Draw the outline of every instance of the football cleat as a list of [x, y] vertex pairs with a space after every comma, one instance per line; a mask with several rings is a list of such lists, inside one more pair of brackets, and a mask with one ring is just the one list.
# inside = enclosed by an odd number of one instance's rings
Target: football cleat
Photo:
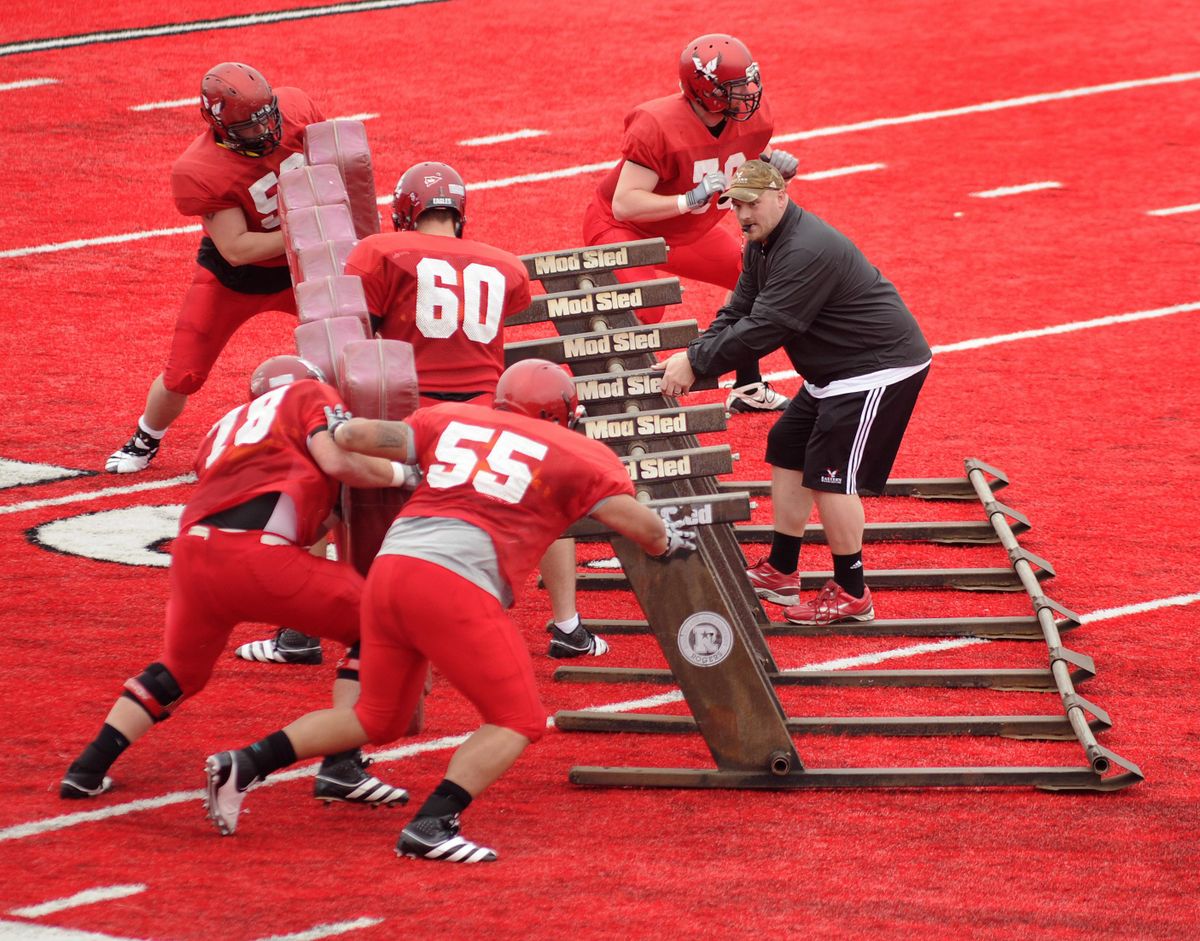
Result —
[[235, 833], [240, 809], [246, 793], [260, 781], [248, 756], [241, 751], [226, 751], [207, 757], [205, 765], [207, 782], [204, 801], [207, 816], [222, 835], [231, 835]]
[[570, 633], [564, 632], [551, 621], [547, 625], [547, 631], [551, 636], [548, 652], [550, 658], [562, 659], [589, 656], [601, 657], [609, 651], [609, 645], [603, 638], [593, 634], [580, 624]]
[[473, 843], [459, 836], [460, 824], [458, 813], [440, 817], [417, 817], [403, 829], [395, 849], [397, 856], [457, 863], [477, 863], [494, 861], [498, 858], [494, 850]]
[[65, 775], [60, 784], [60, 799], [84, 799], [98, 796], [110, 790], [113, 784], [113, 779], [101, 773], [93, 773], [77, 770], [72, 766]]
[[781, 411], [787, 408], [790, 399], [775, 390], [765, 380], [733, 388], [725, 404], [727, 412], [762, 412]]
[[860, 599], [850, 595], [831, 578], [823, 587], [813, 600], [785, 608], [783, 613], [786, 620], [794, 624], [822, 626], [847, 621], [869, 621], [875, 618], [870, 588], [864, 587], [864, 594]]
[[139, 472], [145, 469], [158, 453], [161, 438], [152, 437], [139, 428], [124, 446], [110, 455], [105, 463], [106, 472], [119, 474]]
[[311, 637], [291, 628], [281, 627], [272, 638], [252, 642], [238, 646], [235, 650], [235, 656], [241, 659], [254, 662], [318, 665], [324, 660], [319, 638]]
[[409, 797], [407, 790], [387, 784], [365, 771], [372, 761], [358, 752], [354, 756], [320, 768], [314, 786], [314, 798], [330, 803], [334, 801], [369, 805], [373, 807], [401, 805], [408, 803]]
[[766, 558], [747, 570], [747, 575], [758, 598], [782, 605], [797, 605], [799, 601], [800, 582], [798, 573], [785, 574], [774, 568]]

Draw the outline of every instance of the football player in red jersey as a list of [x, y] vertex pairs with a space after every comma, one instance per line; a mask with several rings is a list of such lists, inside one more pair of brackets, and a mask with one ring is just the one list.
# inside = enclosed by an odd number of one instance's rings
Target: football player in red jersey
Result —
[[[338, 495], [340, 481], [354, 486], [381, 487], [403, 484], [406, 469], [381, 458], [349, 453], [335, 446], [328, 430], [325, 409], [339, 406], [338, 394], [315, 366], [295, 356], [277, 356], [265, 361], [251, 377], [251, 400], [227, 413], [210, 431], [195, 461], [199, 481], [182, 514], [179, 535], [173, 543], [164, 643], [160, 657], [127, 682], [98, 735], [70, 767], [59, 788], [63, 799], [94, 797], [110, 789], [109, 768], [128, 746], [206, 685], [235, 625], [245, 621], [290, 622], [351, 647], [334, 683], [334, 703], [350, 705], [358, 698], [357, 648], [363, 579], [353, 567], [313, 556], [306, 548], [319, 539]], [[407, 802], [407, 793], [365, 773], [366, 763], [357, 749], [327, 756], [316, 781], [314, 796], [321, 799], [386, 805]]]
[[201, 82], [200, 111], [208, 126], [177, 159], [171, 171], [171, 190], [177, 209], [186, 216], [200, 216], [204, 231], [191, 284], [178, 315], [165, 368], [151, 384], [143, 413], [130, 440], [106, 459], [107, 472], [130, 473], [144, 470], [156, 455], [166, 429], [182, 413], [188, 398], [203, 386], [216, 359], [237, 328], [253, 316], [269, 309], [295, 313], [295, 304], [280, 226], [276, 190], [280, 174], [304, 165], [303, 134], [306, 125], [324, 120], [320, 110], [302, 90], [288, 87], [273, 88], [258, 71], [243, 63], [225, 62], [210, 69]]
[[[361, 278], [372, 322], [379, 336], [412, 343], [422, 406], [444, 401], [467, 401], [487, 407], [504, 366], [503, 325], [505, 318], [528, 308], [531, 300], [529, 278], [522, 260], [509, 252], [463, 237], [466, 220], [466, 186], [457, 171], [442, 162], [427, 161], [415, 164], [403, 173], [394, 190], [392, 219], [396, 232], [370, 235], [357, 244], [347, 260], [346, 273]], [[576, 566], [574, 540], [561, 540], [550, 547], [541, 569], [552, 607], [549, 654], [557, 658], [604, 655], [609, 649], [606, 641], [582, 627], [576, 608]], [[238, 649], [244, 659], [261, 659], [254, 650], [269, 650], [276, 662], [295, 655], [280, 647], [278, 635]], [[296, 651], [303, 651], [303, 639], [290, 630], [287, 636]]]
[[[764, 153], [788, 180], [797, 173], [797, 159], [784, 151], [771, 149], [769, 144], [774, 125], [763, 91], [759, 70], [746, 46], [732, 36], [711, 33], [693, 40], [684, 48], [679, 61], [680, 92], [645, 102], [626, 115], [620, 162], [601, 181], [583, 219], [583, 237], [588, 245], [663, 237], [669, 246], [665, 272], [733, 289], [740, 275], [742, 250], [739, 235], [723, 222], [727, 208], [717, 199], [739, 165]], [[764, 381], [756, 362], [739, 367], [726, 406], [732, 411], [781, 411], [790, 401]], [[659, 277], [654, 268], [628, 268], [614, 272], [623, 283]], [[663, 307], [636, 311], [642, 323], [658, 322], [664, 315]]]
[[356, 705], [312, 712], [248, 748], [211, 755], [206, 764], [208, 814], [221, 833], [233, 833], [247, 787], [290, 762], [322, 752], [391, 741], [403, 732], [420, 694], [430, 661], [479, 711], [484, 723], [455, 751], [444, 778], [402, 832], [395, 851], [400, 855], [454, 862], [491, 862], [497, 854], [459, 836], [459, 814], [546, 731], [546, 713], [538, 696], [530, 656], [518, 629], [505, 612], [548, 545], [573, 521], [589, 515], [634, 541], [650, 554], [663, 557], [695, 547], [695, 532], [673, 521], [669, 524], [635, 499], [627, 472], [610, 448], [569, 430], [579, 413], [575, 387], [561, 368], [543, 360], [524, 360], [507, 369], [496, 386], [493, 410], [471, 404], [445, 403], [415, 411], [405, 422], [369, 421], [330, 413], [333, 440], [348, 450], [418, 464], [425, 477], [397, 517], [368, 576], [363, 603], [362, 694]]

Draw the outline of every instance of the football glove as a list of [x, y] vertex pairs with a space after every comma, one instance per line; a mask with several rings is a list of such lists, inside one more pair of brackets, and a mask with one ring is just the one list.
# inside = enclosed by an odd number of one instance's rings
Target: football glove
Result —
[[676, 555], [683, 555], [696, 549], [698, 534], [697, 528], [693, 525], [690, 518], [677, 519], [676, 515], [680, 508], [677, 506], [659, 507], [659, 513], [665, 525], [667, 538], [667, 546], [663, 552], [653, 558], [666, 560]]
[[331, 436], [335, 436], [336, 429], [347, 422], [353, 417], [351, 413], [347, 412], [340, 403], [334, 407], [324, 406], [324, 412], [327, 424], [327, 429]]
[[778, 170], [785, 181], [792, 179], [797, 174], [798, 164], [798, 158], [783, 150], [773, 150], [769, 158], [769, 163]]
[[706, 204], [711, 198], [728, 189], [728, 179], [724, 173], [717, 171], [712, 171], [705, 175], [701, 181], [692, 190], [685, 194], [685, 202], [689, 210], [694, 210]]

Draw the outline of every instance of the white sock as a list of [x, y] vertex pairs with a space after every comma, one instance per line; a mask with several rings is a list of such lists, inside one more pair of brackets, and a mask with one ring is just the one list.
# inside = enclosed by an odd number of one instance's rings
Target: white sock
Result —
[[143, 433], [156, 439], [160, 439], [164, 436], [167, 429], [158, 430], [153, 428], [148, 424], [144, 414], [138, 420], [138, 427]]
[[555, 621], [555, 627], [564, 634], [571, 634], [580, 626], [581, 620], [577, 612], [568, 619], [564, 621]]

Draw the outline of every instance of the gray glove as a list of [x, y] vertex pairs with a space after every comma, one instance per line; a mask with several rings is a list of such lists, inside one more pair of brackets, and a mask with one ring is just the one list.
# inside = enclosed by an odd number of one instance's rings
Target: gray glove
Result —
[[677, 520], [676, 515], [680, 508], [676, 506], [661, 507], [658, 511], [664, 522], [668, 541], [665, 550], [654, 558], [666, 560], [676, 555], [684, 555], [696, 549], [697, 545], [698, 532], [690, 517]]
[[717, 171], [712, 171], [704, 176], [694, 189], [685, 194], [686, 204], [689, 210], [694, 210], [708, 203], [711, 198], [728, 189], [728, 179], [724, 173]]
[[769, 163], [777, 169], [785, 180], [790, 180], [796, 175], [798, 167], [798, 159], [794, 156], [787, 152], [782, 150], [773, 150], [769, 159]]
[[347, 422], [353, 417], [351, 413], [347, 412], [341, 404], [339, 404], [333, 407], [325, 406], [324, 409], [327, 425], [327, 429], [331, 436], [335, 435], [336, 428]]

